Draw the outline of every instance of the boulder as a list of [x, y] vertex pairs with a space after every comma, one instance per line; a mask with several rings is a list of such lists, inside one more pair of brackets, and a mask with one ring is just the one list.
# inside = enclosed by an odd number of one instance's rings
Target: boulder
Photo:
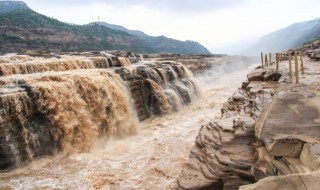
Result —
[[281, 85], [278, 90], [272, 102], [263, 112], [257, 121], [256, 130], [256, 137], [263, 142], [270, 153], [274, 156], [280, 156], [299, 157], [304, 142], [316, 143], [320, 143], [320, 130], [319, 132], [320, 124], [320, 115], [317, 107], [320, 103], [320, 97], [315, 94], [311, 89], [304, 85]]
[[250, 82], [253, 81], [278, 81], [283, 74], [281, 71], [271, 68], [259, 68], [254, 70], [247, 75], [247, 77]]

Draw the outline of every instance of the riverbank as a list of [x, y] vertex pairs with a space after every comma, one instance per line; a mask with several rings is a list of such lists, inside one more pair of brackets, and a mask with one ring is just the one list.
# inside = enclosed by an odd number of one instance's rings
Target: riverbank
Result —
[[[300, 84], [293, 84], [294, 79], [288, 75], [288, 62], [280, 62], [280, 71], [276, 71], [275, 66], [262, 69], [256, 69], [247, 75], [249, 82], [244, 82], [241, 89], [237, 90], [222, 107], [220, 118], [202, 126], [188, 160], [178, 179], [179, 189], [237, 189], [241, 186], [254, 183], [264, 178], [268, 181], [268, 176], [284, 176], [278, 180], [274, 177], [272, 182], [267, 183], [269, 186], [260, 183], [256, 186], [244, 186], [243, 189], [252, 189], [263, 186], [267, 189], [291, 188], [290, 183], [282, 179], [289, 175], [312, 172], [319, 170], [320, 161], [319, 156], [319, 149], [320, 125], [319, 118], [320, 108], [319, 104], [320, 86], [319, 82], [320, 72], [320, 64], [316, 62], [305, 60], [305, 74], [301, 76]], [[302, 184], [311, 190], [318, 177], [311, 176], [307, 184], [302, 178], [294, 183], [298, 187]], [[297, 178], [292, 176], [291, 181]]]
[[[181, 107], [178, 111], [174, 111], [169, 114], [153, 115], [137, 124], [136, 134], [120, 138], [116, 136], [110, 136], [100, 139], [89, 151], [65, 154], [59, 153], [53, 155], [34, 157], [32, 162], [20, 166], [16, 169], [0, 172], [0, 189], [50, 189], [127, 189], [174, 189], [176, 185], [176, 180], [191, 148], [200, 126], [220, 116], [220, 108], [234, 90], [245, 78], [245, 74], [250, 70], [248, 62], [228, 57], [226, 61], [216, 62], [212, 59], [210, 70], [206, 74], [196, 76], [203, 91], [202, 97], [195, 99], [187, 105]], [[83, 77], [82, 73], [87, 72], [86, 67], [95, 70], [95, 65], [108, 67], [111, 71], [118, 70], [125, 71], [119, 62], [119, 57], [108, 55], [100, 55], [88, 53], [83, 53], [84, 59], [71, 58], [74, 62], [67, 60], [63, 62], [64, 58], [53, 58], [61, 61], [60, 67], [53, 67], [55, 62], [45, 59], [41, 61], [28, 57], [27, 64], [17, 64], [24, 66], [32, 67], [34, 62], [41, 66], [34, 69], [11, 69], [16, 73], [20, 71], [31, 71], [39, 73], [27, 74], [28, 77], [38, 75], [44, 77], [51, 75], [59, 75], [66, 72], [61, 70], [67, 68], [72, 73], [76, 73], [79, 77]], [[147, 75], [140, 71], [141, 77], [137, 74], [133, 79], [130, 73], [144, 64], [134, 61], [140, 57], [135, 58], [131, 56], [126, 57], [130, 60], [121, 59], [126, 66], [130, 62], [132, 63], [130, 71], [124, 73], [127, 79], [132, 79], [133, 90], [144, 91], [145, 96], [147, 91], [142, 84], [148, 84], [145, 78], [155, 76], [150, 64], [155, 61], [146, 60], [145, 69], [149, 71]], [[173, 76], [179, 76], [179, 73], [174, 73], [175, 69], [165, 69], [173, 62], [165, 61], [164, 69], [169, 72], [168, 77], [168, 85], [172, 84]], [[118, 68], [110, 69], [109, 65], [118, 65]], [[139, 97], [140, 93], [131, 93], [131, 96]], [[112, 58], [104, 62], [106, 56]], [[95, 78], [100, 75], [95, 74], [90, 77]], [[93, 91], [89, 87], [82, 90]], [[140, 98], [138, 100], [146, 101], [148, 99]], [[91, 81], [88, 76], [86, 82]], [[140, 88], [134, 84], [141, 84]], [[203, 60], [199, 60], [200, 66]], [[43, 67], [40, 63], [46, 63]], [[124, 53], [123, 57], [128, 56]], [[149, 106], [149, 104], [140, 104]], [[129, 117], [120, 117], [126, 119]], [[179, 78], [174, 81], [178, 82]]]

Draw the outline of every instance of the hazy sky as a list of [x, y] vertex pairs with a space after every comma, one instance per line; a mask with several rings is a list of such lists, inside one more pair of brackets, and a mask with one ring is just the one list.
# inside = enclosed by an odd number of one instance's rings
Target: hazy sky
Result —
[[86, 24], [93, 21], [97, 21], [99, 16], [100, 21], [121, 25], [129, 29], [136, 29], [141, 30], [150, 35], [155, 36], [162, 35], [181, 40], [192, 40], [197, 41], [204, 45], [213, 53], [235, 53], [249, 46], [262, 36], [273, 31], [291, 24], [320, 17], [320, 0], [157, 0], [153, 1], [149, 0], [45, 0], [25, 0], [29, 7], [40, 13], [56, 18], [62, 21], [78, 24]]

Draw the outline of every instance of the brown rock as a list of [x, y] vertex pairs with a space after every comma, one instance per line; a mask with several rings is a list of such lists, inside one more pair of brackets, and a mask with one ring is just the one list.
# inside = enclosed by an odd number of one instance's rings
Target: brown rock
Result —
[[310, 190], [318, 190], [319, 188], [320, 171], [316, 171], [316, 172], [301, 174], [294, 174], [282, 176], [274, 176], [266, 178], [254, 184], [250, 185], [245, 185], [240, 187], [239, 190], [257, 190], [255, 189], [264, 190], [279, 189], [283, 189]]
[[300, 155], [300, 159], [303, 164], [309, 168], [311, 169], [309, 170], [315, 171], [320, 169], [320, 145], [318, 144], [313, 144], [305, 143], [302, 150]]

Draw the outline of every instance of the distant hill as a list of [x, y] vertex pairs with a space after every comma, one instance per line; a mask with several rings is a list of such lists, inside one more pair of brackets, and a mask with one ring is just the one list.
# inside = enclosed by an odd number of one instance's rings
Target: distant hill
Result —
[[149, 53], [154, 52], [147, 44], [138, 38], [122, 31], [115, 30], [95, 24], [87, 25], [73, 25], [61, 22], [35, 12], [28, 8], [19, 9], [21, 8], [8, 12], [0, 13], [0, 52], [17, 52], [24, 49], [39, 50], [64, 51], [78, 51], [113, 50], [115, 49], [133, 51], [139, 53]]
[[160, 53], [166, 53], [171, 52], [169, 53], [201, 54], [211, 54], [209, 50], [199, 43], [198, 42], [190, 41], [182, 41], [173, 39], [163, 36], [153, 37], [155, 36], [150, 36], [141, 31], [137, 30], [130, 30], [122, 26], [118, 25], [110, 24], [103, 22], [94, 22], [94, 23], [105, 26], [111, 28], [115, 30], [124, 31], [139, 38], [145, 42], [151, 47], [155, 50]]
[[29, 8], [23, 1], [0, 1], [0, 53], [17, 52], [27, 49], [31, 50], [68, 51], [88, 51], [111, 50], [121, 50], [132, 51], [138, 53], [157, 53], [168, 52], [172, 53], [209, 54], [208, 50], [197, 42], [188, 41], [184, 42], [164, 37], [151, 37], [140, 31], [128, 30], [123, 27], [115, 25], [103, 25], [100, 23], [93, 23], [86, 25], [74, 25], [62, 22], [38, 13]]
[[120, 25], [111, 24], [104, 22], [93, 22], [93, 24], [97, 24], [105, 26], [112, 29], [126, 32], [132, 35], [136, 36], [140, 38], [145, 38], [152, 37], [148, 35], [141, 31], [137, 30], [130, 30]]
[[22, 1], [0, 1], [0, 13], [6, 13], [17, 9], [21, 9], [28, 8], [27, 4]]
[[277, 52], [299, 47], [303, 46], [303, 44], [320, 38], [320, 18], [318, 18], [313, 20], [296, 23], [284, 28], [271, 33], [267, 35], [262, 37], [255, 45], [248, 50], [248, 52], [253, 53], [257, 53], [261, 51], [266, 52]]

